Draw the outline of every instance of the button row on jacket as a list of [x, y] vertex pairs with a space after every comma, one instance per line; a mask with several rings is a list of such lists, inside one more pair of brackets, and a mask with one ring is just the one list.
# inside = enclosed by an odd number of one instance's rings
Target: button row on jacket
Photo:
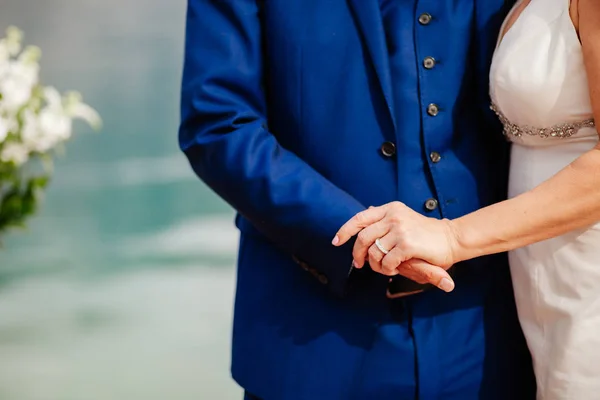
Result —
[[[424, 205], [425, 209], [429, 211], [435, 211], [438, 207], [438, 202], [435, 198], [431, 198], [426, 200]], [[423, 63], [423, 67], [430, 70], [434, 68], [437, 62], [433, 56], [429, 56], [424, 58]], [[436, 117], [439, 113], [439, 107], [436, 103], [432, 103], [427, 108], [427, 112], [429, 116]], [[418, 20], [421, 25], [427, 25], [432, 21], [432, 16], [428, 13], [424, 13], [420, 15]], [[439, 152], [433, 151], [428, 155], [432, 163], [437, 163], [441, 161], [441, 156]]]
[[[396, 152], [395, 144], [386, 140], [381, 146], [380, 150], [383, 155], [387, 157], [392, 157]], [[436, 66], [436, 60], [433, 56], [428, 56], [423, 59], [423, 68], [431, 70]], [[424, 206], [427, 211], [435, 211], [438, 207], [438, 201], [433, 198], [425, 200]], [[427, 13], [422, 13], [417, 20], [422, 26], [429, 25], [432, 20], [431, 14]], [[440, 110], [438, 105], [434, 103], [428, 104], [427, 111], [428, 115], [434, 117], [438, 115]], [[437, 163], [441, 161], [441, 153], [433, 151], [428, 155], [432, 163]]]
[[[431, 56], [424, 57], [423, 64], [424, 68], [428, 69], [432, 69], [436, 66], [436, 62], [435, 58]], [[419, 16], [418, 20], [421, 25], [427, 25], [431, 22], [432, 18], [431, 14], [427, 13], [423, 13]], [[431, 116], [436, 117], [439, 113], [439, 108], [436, 104], [432, 103], [427, 107], [427, 113]], [[433, 157], [431, 158], [434, 163], [439, 161], [439, 157], [437, 157], [437, 161], [434, 161]]]

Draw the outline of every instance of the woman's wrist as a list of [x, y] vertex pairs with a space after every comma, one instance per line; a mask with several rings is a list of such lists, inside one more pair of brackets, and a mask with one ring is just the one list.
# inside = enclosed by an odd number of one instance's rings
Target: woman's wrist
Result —
[[448, 227], [450, 239], [449, 237], [452, 254], [452, 260], [454, 264], [484, 255], [484, 253], [481, 245], [477, 239], [477, 233], [472, 231], [462, 218], [458, 218], [451, 220], [445, 220]]

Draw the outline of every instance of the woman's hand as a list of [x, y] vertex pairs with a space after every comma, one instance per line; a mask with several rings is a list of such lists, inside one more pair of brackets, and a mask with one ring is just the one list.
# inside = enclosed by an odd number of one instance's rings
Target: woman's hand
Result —
[[446, 291], [452, 291], [455, 285], [446, 270], [454, 264], [457, 239], [451, 221], [424, 217], [400, 202], [393, 202], [379, 207], [372, 207], [356, 215], [340, 228], [332, 243], [337, 246], [344, 244], [354, 235], [358, 236], [353, 252], [354, 264], [356, 268], [363, 268], [366, 259], [374, 271], [390, 276], [400, 274], [420, 283], [430, 283]]

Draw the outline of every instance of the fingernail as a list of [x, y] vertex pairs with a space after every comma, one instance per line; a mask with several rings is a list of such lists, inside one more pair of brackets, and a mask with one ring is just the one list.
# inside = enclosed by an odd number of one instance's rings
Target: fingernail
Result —
[[338, 236], [337, 235], [333, 238], [332, 243], [334, 246], [338, 244], [340, 240]]
[[447, 278], [442, 278], [440, 282], [438, 287], [442, 290], [446, 292], [451, 292], [454, 288], [455, 286], [453, 282]]

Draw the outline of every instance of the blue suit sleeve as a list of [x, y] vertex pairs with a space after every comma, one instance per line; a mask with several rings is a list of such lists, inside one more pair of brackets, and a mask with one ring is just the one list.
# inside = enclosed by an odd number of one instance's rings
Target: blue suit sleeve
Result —
[[264, 60], [261, 45], [261, 25], [257, 0], [188, 0], [185, 54], [181, 104], [180, 146], [187, 156], [194, 171], [213, 190], [231, 205], [261, 233], [293, 257], [302, 261], [325, 277], [331, 290], [340, 295], [344, 294], [352, 259], [350, 245], [337, 248], [331, 245], [331, 241], [338, 228], [351, 217], [365, 208], [360, 202], [333, 184], [292, 152], [283, 148], [267, 129], [265, 96], [262, 89]]

